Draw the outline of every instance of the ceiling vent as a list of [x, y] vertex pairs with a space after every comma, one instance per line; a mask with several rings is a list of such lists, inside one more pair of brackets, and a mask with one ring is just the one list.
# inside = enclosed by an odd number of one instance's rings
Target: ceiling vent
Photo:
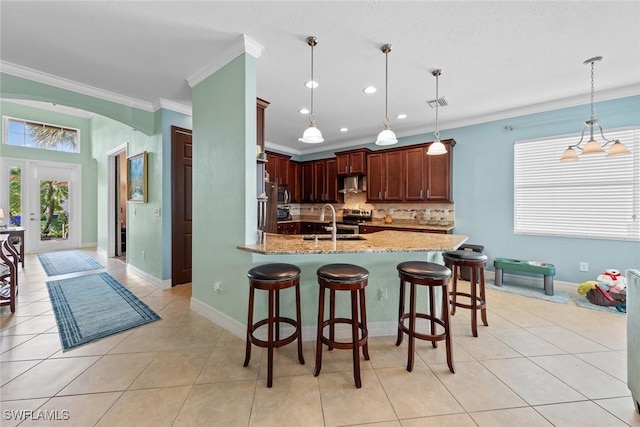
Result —
[[437, 103], [439, 107], [444, 107], [449, 105], [449, 101], [447, 100], [445, 96], [443, 96], [436, 99], [426, 101], [432, 109], [435, 109], [436, 103]]

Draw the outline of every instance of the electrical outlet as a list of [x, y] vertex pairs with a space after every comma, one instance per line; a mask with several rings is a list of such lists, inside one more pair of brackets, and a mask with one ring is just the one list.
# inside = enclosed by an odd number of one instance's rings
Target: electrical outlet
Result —
[[589, 271], [589, 267], [588, 262], [580, 262], [579, 269], [582, 272], [587, 272]]
[[213, 285], [213, 289], [215, 293], [219, 293], [219, 294], [223, 293], [223, 283], [220, 281], [216, 281]]
[[379, 291], [379, 297], [380, 301], [387, 301], [387, 288], [381, 288]]
[[145, 258], [145, 251], [142, 251], [141, 254], [143, 261]]

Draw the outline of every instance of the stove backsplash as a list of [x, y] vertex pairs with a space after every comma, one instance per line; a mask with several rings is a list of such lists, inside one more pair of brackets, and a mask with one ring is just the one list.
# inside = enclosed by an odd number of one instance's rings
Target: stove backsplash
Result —
[[[344, 209], [358, 209], [368, 211], [372, 211], [373, 220], [382, 220], [389, 213], [393, 219], [400, 220], [446, 220], [453, 224], [455, 220], [455, 212], [453, 203], [380, 203], [378, 205], [366, 202], [366, 193], [348, 193], [344, 195], [345, 203], [332, 203], [339, 217]], [[323, 203], [290, 204], [290, 212], [293, 217], [306, 216], [319, 216]]]

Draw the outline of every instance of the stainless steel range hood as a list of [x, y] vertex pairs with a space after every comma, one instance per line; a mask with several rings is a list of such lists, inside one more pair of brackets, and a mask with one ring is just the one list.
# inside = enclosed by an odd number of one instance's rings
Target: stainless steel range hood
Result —
[[361, 175], [359, 176], [349, 176], [344, 178], [342, 188], [338, 191], [341, 193], [358, 193], [366, 191], [364, 181], [365, 177]]

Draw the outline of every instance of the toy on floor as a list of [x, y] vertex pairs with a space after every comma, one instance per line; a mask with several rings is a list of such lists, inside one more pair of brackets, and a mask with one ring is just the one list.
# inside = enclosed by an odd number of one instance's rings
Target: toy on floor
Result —
[[577, 292], [581, 295], [585, 295], [590, 302], [594, 304], [603, 306], [614, 307], [621, 312], [626, 312], [626, 278], [622, 276], [618, 270], [612, 269], [607, 269], [604, 273], [599, 275], [596, 280], [585, 281], [578, 286]]

